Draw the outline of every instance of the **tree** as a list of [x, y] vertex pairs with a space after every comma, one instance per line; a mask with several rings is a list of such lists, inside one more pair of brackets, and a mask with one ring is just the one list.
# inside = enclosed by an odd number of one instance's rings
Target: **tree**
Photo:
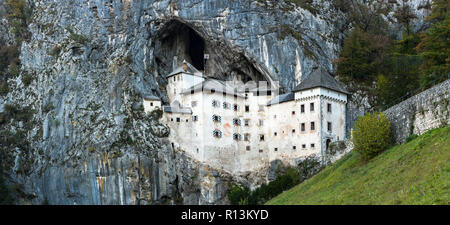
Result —
[[422, 72], [422, 84], [425, 84], [433, 80], [437, 80], [444, 75], [448, 74], [450, 70], [450, 12], [449, 14], [450, 6], [450, 2], [446, 0], [435, 0], [432, 4], [432, 13], [426, 20], [434, 23], [432, 25], [428, 30], [421, 32], [420, 37], [421, 41], [416, 48], [424, 62], [420, 68]]
[[407, 35], [410, 35], [412, 31], [411, 30], [411, 24], [412, 20], [417, 18], [416, 14], [414, 13], [409, 4], [407, 4], [407, 0], [402, 0], [402, 4], [395, 12], [393, 16], [396, 18], [398, 23], [402, 25], [405, 30]]
[[365, 161], [370, 159], [374, 157], [380, 153], [385, 150], [391, 145], [392, 141], [390, 126], [390, 123], [385, 114], [381, 113], [371, 113], [366, 115], [359, 118], [355, 123], [354, 129], [352, 133], [352, 141], [354, 145], [354, 149], [359, 155], [361, 159]]

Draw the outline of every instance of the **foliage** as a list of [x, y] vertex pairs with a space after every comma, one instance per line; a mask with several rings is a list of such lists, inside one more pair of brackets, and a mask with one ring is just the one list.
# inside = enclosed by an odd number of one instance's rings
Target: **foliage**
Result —
[[0, 205], [9, 205], [13, 204], [13, 201], [12, 192], [8, 186], [6, 184], [4, 180], [3, 173], [2, 165], [1, 162], [1, 158], [0, 161]]
[[163, 115], [163, 111], [159, 108], [158, 108], [154, 109], [154, 110], [150, 112], [150, 116], [153, 120], [157, 120], [161, 119]]
[[0, 73], [7, 71], [10, 66], [11, 64], [11, 66], [19, 64], [19, 49], [15, 46], [3, 46], [0, 50]]
[[417, 138], [419, 136], [416, 134], [412, 134], [410, 135], [406, 138], [405, 142], [409, 142]]
[[9, 93], [9, 89], [8, 84], [6, 80], [2, 80], [4, 81], [1, 81], [0, 86], [0, 95], [3, 96], [7, 95]]
[[354, 149], [360, 156], [362, 160], [369, 160], [388, 148], [392, 143], [390, 123], [385, 114], [381, 113], [372, 113], [361, 117], [355, 122], [354, 130], [352, 134], [352, 140], [354, 145]]
[[427, 30], [420, 33], [420, 42], [417, 46], [416, 49], [424, 61], [420, 68], [423, 72], [422, 84], [425, 84], [430, 81], [438, 79], [444, 75], [448, 74], [450, 71], [450, 39], [448, 38], [450, 35], [450, 17], [448, 1], [436, 0], [432, 2], [432, 14], [426, 20], [433, 22], [432, 26]]
[[300, 176], [298, 171], [293, 168], [289, 168], [285, 174], [279, 175], [276, 179], [272, 181], [267, 184], [263, 184], [258, 188], [251, 192], [248, 187], [241, 187], [231, 183], [228, 194], [228, 198], [232, 205], [240, 205], [244, 204], [253, 205], [263, 204], [270, 199], [284, 191], [294, 186], [300, 182]]
[[85, 44], [88, 43], [89, 39], [83, 35], [78, 34], [73, 31], [70, 27], [67, 27], [66, 29], [69, 33], [69, 38], [81, 44]]
[[25, 38], [25, 40], [29, 38], [30, 34], [27, 29], [27, 27], [31, 19], [32, 11], [31, 7], [27, 3], [25, 0], [6, 0], [6, 10], [7, 12], [6, 17], [10, 26], [11, 26], [11, 31], [13, 34], [17, 43], [21, 43]]
[[22, 81], [25, 86], [29, 86], [33, 80], [33, 76], [27, 73], [23, 75], [22, 80]]
[[411, 205], [432, 205], [439, 204], [446, 205], [450, 204], [450, 184], [448, 178], [450, 174], [449, 160], [450, 156], [450, 126], [432, 130], [409, 142], [392, 148], [376, 157], [366, 164], [361, 164], [357, 155], [351, 152], [337, 162], [306, 181], [270, 200], [267, 204], [285, 205], [290, 204], [297, 205], [301, 204], [312, 205], [320, 204], [331, 205], [390, 205], [394, 204]]

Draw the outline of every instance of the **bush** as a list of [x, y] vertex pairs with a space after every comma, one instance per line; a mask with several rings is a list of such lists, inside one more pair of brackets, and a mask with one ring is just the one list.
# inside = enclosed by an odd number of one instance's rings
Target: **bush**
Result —
[[405, 142], [409, 142], [417, 138], [419, 136], [416, 134], [412, 134], [410, 135], [406, 138]]
[[240, 205], [243, 203], [248, 203], [248, 198], [250, 194], [250, 192], [249, 188], [245, 187], [241, 187], [235, 184], [231, 184], [229, 188], [228, 194], [228, 198], [231, 204], [234, 205]]
[[25, 86], [29, 86], [33, 80], [33, 79], [32, 75], [28, 74], [24, 74], [22, 78], [22, 82], [24, 85]]
[[291, 188], [297, 184], [301, 181], [299, 172], [293, 168], [289, 168], [285, 174], [279, 176], [273, 181], [267, 184], [263, 184], [258, 188], [251, 192], [248, 187], [241, 187], [237, 185], [233, 184], [230, 187], [228, 194], [228, 198], [232, 205], [256, 205], [263, 204], [272, 198], [283, 192], [283, 191]]
[[163, 112], [160, 108], [158, 108], [154, 109], [154, 110], [150, 112], [150, 117], [155, 120], [158, 120], [162, 118]]
[[372, 158], [388, 148], [391, 145], [392, 141], [390, 126], [390, 123], [385, 114], [381, 113], [371, 113], [366, 115], [359, 118], [355, 123], [354, 130], [352, 134], [352, 139], [354, 146], [355, 151], [360, 155], [361, 159], [368, 160]]
[[4, 82], [3, 80], [0, 84], [0, 95], [3, 96], [7, 95], [9, 92], [9, 88], [7, 83], [5, 79]]

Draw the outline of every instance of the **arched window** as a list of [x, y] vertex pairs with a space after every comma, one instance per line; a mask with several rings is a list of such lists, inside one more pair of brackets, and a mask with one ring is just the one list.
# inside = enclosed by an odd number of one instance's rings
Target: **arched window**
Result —
[[213, 122], [221, 123], [221, 116], [213, 115], [212, 118]]
[[219, 130], [214, 130], [213, 132], [213, 136], [216, 138], [221, 138], [222, 136], [222, 132]]
[[241, 135], [236, 133], [234, 134], [233, 135], [233, 140], [238, 141], [242, 140], [241, 139]]
[[241, 124], [241, 120], [236, 118], [234, 118], [233, 121], [233, 125], [238, 126], [242, 125]]

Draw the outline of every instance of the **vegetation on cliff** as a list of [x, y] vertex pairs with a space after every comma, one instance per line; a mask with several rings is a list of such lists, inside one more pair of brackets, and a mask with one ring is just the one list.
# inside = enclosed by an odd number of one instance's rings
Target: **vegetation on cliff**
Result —
[[450, 126], [431, 130], [409, 142], [391, 148], [366, 163], [362, 162], [355, 152], [351, 152], [333, 165], [325, 169], [310, 179], [270, 200], [267, 204], [391, 204], [450, 204], [450, 182], [448, 178], [450, 174]]
[[[338, 77], [349, 87], [351, 92], [358, 92], [368, 97], [369, 104], [376, 110], [382, 110], [401, 101], [404, 97], [415, 93], [418, 89], [427, 88], [438, 82], [445, 80], [450, 70], [449, 61], [450, 42], [448, 38], [450, 34], [448, 1], [434, 0], [431, 5], [422, 5], [421, 7], [433, 12], [427, 17], [428, 27], [415, 33], [412, 28], [414, 19], [416, 19], [415, 10], [402, 0], [393, 13], [393, 23], [402, 29], [401, 39], [395, 34], [399, 33], [388, 25], [386, 20], [382, 19], [390, 9], [380, 6], [371, 8], [365, 5], [349, 6], [349, 12], [350, 21], [354, 21], [352, 30], [347, 35], [343, 43], [343, 48], [340, 56], [336, 61]], [[385, 5], [387, 3], [379, 3]]]

